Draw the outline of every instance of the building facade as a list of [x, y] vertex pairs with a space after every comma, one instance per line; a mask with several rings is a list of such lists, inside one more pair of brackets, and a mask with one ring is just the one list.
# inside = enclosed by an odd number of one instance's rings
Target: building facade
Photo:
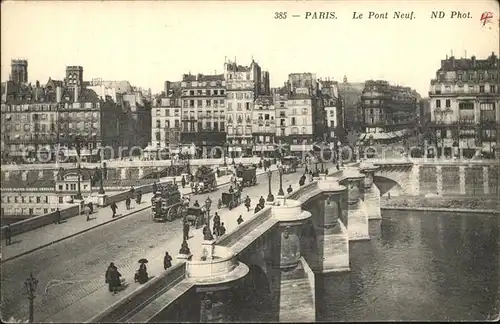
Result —
[[15, 59], [11, 60], [11, 69], [10, 80], [14, 82], [16, 84], [24, 84], [28, 83], [28, 61], [25, 59]]
[[66, 78], [65, 82], [49, 79], [44, 87], [37, 81], [35, 85], [20, 83], [11, 80], [2, 84], [1, 120], [2, 138], [2, 158], [4, 162], [8, 161], [22, 163], [31, 161], [46, 162], [54, 161], [57, 154], [65, 159], [75, 159], [77, 155], [75, 144], [80, 143], [81, 150], [80, 154], [83, 160], [98, 160], [100, 147], [111, 146], [115, 152], [122, 143], [123, 135], [119, 126], [120, 121], [123, 117], [122, 110], [108, 96], [103, 100], [99, 98], [95, 92], [83, 86], [83, 67], [67, 67], [66, 72]]
[[359, 139], [363, 141], [383, 143], [400, 141], [403, 138], [411, 134], [418, 124], [419, 99], [414, 90], [408, 87], [390, 85], [388, 81], [378, 80], [376, 81], [370, 80], [365, 82], [365, 86], [361, 98], [361, 104], [363, 115], [363, 132]]
[[172, 154], [178, 153], [180, 145], [181, 121], [181, 83], [166, 81], [165, 86], [165, 92], [153, 102], [152, 115], [152, 131], [151, 136], [152, 140], [151, 151], [161, 152], [160, 158], [164, 155], [168, 157]]
[[183, 146], [188, 147], [196, 146], [195, 156], [199, 157], [203, 156], [216, 157], [220, 157], [224, 154], [220, 148], [220, 143], [226, 143], [226, 82], [223, 75], [202, 75], [204, 74], [192, 75], [184, 75], [181, 84], [181, 95], [182, 107], [180, 140]]
[[227, 133], [229, 148], [233, 155], [252, 155], [253, 150], [252, 129], [252, 112], [255, 99], [261, 95], [270, 95], [269, 72], [262, 72], [261, 68], [253, 59], [249, 66], [243, 66], [239, 65], [235, 62], [225, 62], [224, 67], [224, 77], [226, 81], [227, 93], [226, 99], [227, 105]]
[[277, 147], [275, 146], [277, 129], [276, 124], [276, 112], [275, 105], [273, 101], [273, 96], [260, 96], [255, 100], [252, 115], [252, 124], [253, 148], [253, 154], [265, 157], [273, 157]]
[[361, 130], [361, 126], [363, 121], [363, 116], [361, 108], [361, 97], [364, 87], [364, 83], [356, 83], [348, 82], [347, 76], [344, 75], [343, 82], [338, 84], [340, 99], [341, 97], [344, 116], [344, 128], [348, 131], [357, 130]]
[[499, 76], [498, 72], [499, 66], [499, 58], [493, 52], [487, 59], [477, 59], [474, 55], [469, 59], [465, 58], [457, 59], [453, 56], [441, 61], [441, 66], [436, 73], [436, 79], [431, 80], [431, 88], [429, 94], [430, 99], [431, 123], [433, 130], [433, 141], [438, 149], [438, 154], [443, 154], [449, 156], [455, 156], [461, 153], [468, 156], [480, 153], [491, 156], [498, 152], [497, 144], [498, 126], [500, 119], [500, 107]]
[[344, 127], [343, 120], [344, 122], [343, 115], [342, 102], [339, 96], [338, 83], [335, 81], [326, 80], [324, 81], [320, 81], [322, 106], [324, 107], [326, 128], [327, 130], [325, 133], [325, 141], [330, 142], [337, 142], [338, 139], [336, 135], [336, 130], [339, 134], [338, 130]]

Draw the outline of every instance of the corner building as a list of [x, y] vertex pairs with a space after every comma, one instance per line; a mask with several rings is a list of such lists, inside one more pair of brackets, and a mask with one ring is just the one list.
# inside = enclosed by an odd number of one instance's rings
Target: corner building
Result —
[[499, 58], [493, 52], [487, 59], [476, 59], [475, 55], [469, 59], [465, 58], [457, 59], [453, 56], [441, 61], [441, 66], [436, 72], [436, 79], [432, 79], [429, 94], [430, 99], [431, 123], [433, 130], [432, 142], [438, 147], [437, 155], [456, 156], [461, 153], [465, 156], [472, 156], [476, 154], [492, 157], [499, 154], [498, 145], [498, 126], [500, 122], [500, 112], [499, 75]]

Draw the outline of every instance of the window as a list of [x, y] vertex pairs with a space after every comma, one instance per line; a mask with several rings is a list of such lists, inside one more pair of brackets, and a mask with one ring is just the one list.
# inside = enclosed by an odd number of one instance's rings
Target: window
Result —
[[58, 198], [59, 203], [63, 203], [64, 201], [63, 202], [63, 198], [64, 197], [60, 196]]
[[437, 100], [436, 101], [436, 108], [441, 108], [441, 100], [439, 99]]
[[36, 203], [41, 203], [41, 197], [37, 196], [36, 199]]
[[160, 132], [156, 132], [155, 135], [156, 141], [160, 141], [161, 139]]
[[48, 203], [48, 196], [45, 196], [44, 199], [44, 203]]
[[373, 109], [370, 109], [370, 115], [373, 115]]
[[48, 208], [44, 208], [43, 211], [44, 214], [47, 214], [48, 212]]
[[246, 102], [245, 106], [246, 104], [246, 110], [250, 110], [250, 103], [248, 102]]
[[291, 121], [291, 125], [294, 126], [296, 125], [296, 122], [295, 117], [292, 117]]
[[238, 102], [237, 105], [237, 110], [242, 110], [242, 107], [241, 102]]
[[[18, 203], [18, 197], [16, 196], [14, 196], [14, 202], [17, 203]], [[10, 197], [7, 197], [7, 202], [10, 202]]]
[[76, 184], [70, 184], [70, 187], [72, 191], [76, 190]]
[[495, 93], [496, 91], [495, 85], [490, 85], [490, 93]]
[[230, 101], [227, 105], [227, 107], [228, 111], [232, 111], [232, 104]]
[[63, 185], [61, 184], [58, 185], [59, 190], [63, 190]]
[[156, 128], [161, 128], [161, 121], [160, 120], [156, 120]]
[[25, 203], [25, 198], [23, 195], [21, 198], [21, 202], [24, 203]]
[[206, 107], [211, 107], [211, 100], [206, 100]]
[[446, 107], [446, 108], [450, 108], [451, 106], [451, 100], [450, 99], [446, 99], [445, 103]]
[[484, 85], [480, 85], [479, 87], [479, 91], [480, 93], [484, 93], [485, 91], [485, 86]]
[[[206, 95], [209, 96], [211, 95], [211, 90], [207, 89], [206, 91]], [[216, 95], [216, 92], [215, 94], [216, 90], [214, 90], [214, 95]]]

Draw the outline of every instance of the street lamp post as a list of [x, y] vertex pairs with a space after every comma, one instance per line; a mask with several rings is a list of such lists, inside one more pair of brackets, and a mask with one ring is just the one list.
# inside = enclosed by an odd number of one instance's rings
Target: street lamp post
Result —
[[38, 282], [38, 280], [32, 276], [32, 273], [30, 273], [30, 277], [28, 277], [25, 281], [25, 287], [27, 294], [29, 302], [29, 322], [32, 323], [34, 322], [34, 299], [36, 298], [35, 293]]
[[207, 197], [206, 201], [205, 199], [205, 204], [207, 216], [207, 225], [208, 229], [204, 235], [204, 240], [208, 241], [212, 241], [214, 238], [211, 232], [210, 225], [210, 209], [212, 202], [213, 201], [209, 198], [211, 197]]
[[227, 165], [226, 158], [226, 156], [229, 151], [229, 143], [226, 142], [225, 145], [226, 150], [224, 152], [224, 167], [228, 166]]
[[274, 197], [271, 190], [271, 183], [272, 175], [272, 171], [269, 169], [267, 172], [268, 177], [269, 181], [269, 190], [267, 200], [268, 202], [272, 202], [274, 201]]
[[101, 165], [100, 176], [100, 187], [98, 193], [99, 194], [105, 194], [104, 188], [103, 187], [104, 171], [103, 165]]
[[280, 178], [280, 186], [278, 194], [278, 196], [284, 196], [284, 192], [282, 184], [283, 169], [284, 168], [280, 165], [278, 169]]
[[82, 200], [81, 187], [81, 140], [78, 136], [75, 139], [75, 146], [77, 154], [77, 165], [78, 179], [77, 188], [78, 190], [76, 196], [75, 194], [75, 199], [78, 200]]

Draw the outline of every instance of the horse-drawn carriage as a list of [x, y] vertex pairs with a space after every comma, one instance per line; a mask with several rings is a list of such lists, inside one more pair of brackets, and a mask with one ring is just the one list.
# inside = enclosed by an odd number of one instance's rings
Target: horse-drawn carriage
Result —
[[205, 220], [206, 212], [205, 208], [201, 207], [188, 207], [186, 212], [186, 216], [185, 218], [191, 225], [196, 227], [197, 229], [205, 224]]
[[158, 187], [157, 192], [153, 197], [151, 201], [152, 205], [151, 211], [153, 220], [158, 222], [169, 221], [173, 221], [174, 219], [181, 218], [185, 213], [186, 206], [182, 199], [179, 191], [177, 185], [173, 184], [166, 184]]
[[236, 176], [237, 180], [243, 187], [247, 187], [256, 185], [257, 183], [256, 168], [254, 167], [248, 167], [241, 165], [236, 168]]
[[206, 166], [202, 166], [195, 172], [194, 179], [193, 190], [195, 194], [198, 194], [210, 192], [217, 190], [216, 174], [212, 169]]
[[284, 173], [286, 174], [289, 173], [294, 173], [298, 167], [299, 165], [299, 158], [295, 156], [286, 156], [281, 159]]
[[222, 193], [221, 197], [218, 202], [218, 208], [226, 207], [230, 210], [236, 207], [241, 204], [241, 192], [239, 191], [236, 191], [232, 192], [226, 192]]

